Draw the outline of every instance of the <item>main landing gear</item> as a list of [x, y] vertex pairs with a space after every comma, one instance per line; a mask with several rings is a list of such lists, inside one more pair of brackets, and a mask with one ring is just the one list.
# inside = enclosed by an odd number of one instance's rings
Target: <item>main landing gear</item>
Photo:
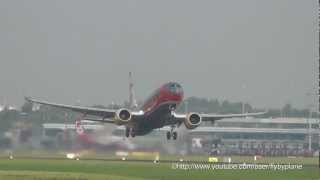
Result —
[[172, 136], [173, 141], [174, 140], [176, 140], [178, 136], [178, 134], [175, 130], [174, 132], [174, 128], [176, 127], [172, 126], [170, 131], [167, 132], [166, 137], [167, 135], [167, 140], [170, 140]]
[[136, 134], [135, 133], [134, 128], [132, 128], [126, 127], [125, 131], [125, 135], [128, 139], [129, 136], [134, 137], [135, 137]]
[[[176, 140], [178, 136], [178, 134], [175, 130], [174, 132], [175, 127], [176, 129], [176, 125], [171, 125], [171, 130], [167, 132], [166, 136], [168, 141], [169, 140], [172, 138], [174, 140]], [[169, 118], [169, 119], [172, 123], [174, 116], [174, 112], [176, 108], [176, 107], [175, 103], [174, 105], [170, 105], [169, 108], [169, 109], [171, 113], [170, 117]], [[177, 126], [178, 127], [179, 127], [179, 123]]]

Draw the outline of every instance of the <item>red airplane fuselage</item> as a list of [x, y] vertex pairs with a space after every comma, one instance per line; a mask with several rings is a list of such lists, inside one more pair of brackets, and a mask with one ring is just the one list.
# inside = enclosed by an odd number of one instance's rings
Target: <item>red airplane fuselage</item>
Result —
[[167, 121], [170, 120], [171, 112], [176, 109], [176, 107], [180, 104], [183, 99], [184, 94], [181, 85], [175, 82], [170, 82], [163, 85], [152, 94], [145, 102], [140, 109], [146, 113], [144, 117], [140, 122], [136, 124], [135, 130], [138, 135], [143, 135], [149, 133], [153, 129], [160, 128], [166, 125]]

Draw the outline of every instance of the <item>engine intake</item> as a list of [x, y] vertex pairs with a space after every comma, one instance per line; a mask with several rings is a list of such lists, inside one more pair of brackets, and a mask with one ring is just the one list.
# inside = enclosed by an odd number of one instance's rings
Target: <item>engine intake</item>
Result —
[[201, 124], [202, 120], [201, 116], [197, 113], [189, 113], [186, 118], [184, 122], [184, 123], [186, 127], [186, 128], [191, 129], [193, 129], [197, 127]]
[[116, 124], [120, 125], [128, 123], [131, 119], [132, 116], [130, 111], [127, 109], [118, 109], [120, 110], [116, 111], [115, 118], [114, 117]]

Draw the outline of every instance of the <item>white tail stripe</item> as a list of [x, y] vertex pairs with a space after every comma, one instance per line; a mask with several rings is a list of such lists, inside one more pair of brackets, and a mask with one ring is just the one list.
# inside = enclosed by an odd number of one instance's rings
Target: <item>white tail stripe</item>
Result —
[[76, 131], [78, 135], [83, 135], [84, 133], [84, 129], [82, 125], [80, 120], [77, 120], [75, 123], [75, 125]]

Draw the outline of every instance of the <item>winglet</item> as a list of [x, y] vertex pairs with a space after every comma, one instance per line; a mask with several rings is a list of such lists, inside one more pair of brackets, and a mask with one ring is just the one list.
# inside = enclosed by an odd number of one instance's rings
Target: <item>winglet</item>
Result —
[[26, 96], [24, 97], [25, 101], [29, 102], [33, 102], [31, 98], [31, 97]]
[[246, 113], [250, 116], [256, 116], [263, 115], [269, 112], [267, 111], [269, 110], [265, 110], [265, 111], [253, 113]]
[[261, 115], [267, 114], [269, 111], [269, 109], [266, 109], [262, 112], [261, 113], [260, 111]]

